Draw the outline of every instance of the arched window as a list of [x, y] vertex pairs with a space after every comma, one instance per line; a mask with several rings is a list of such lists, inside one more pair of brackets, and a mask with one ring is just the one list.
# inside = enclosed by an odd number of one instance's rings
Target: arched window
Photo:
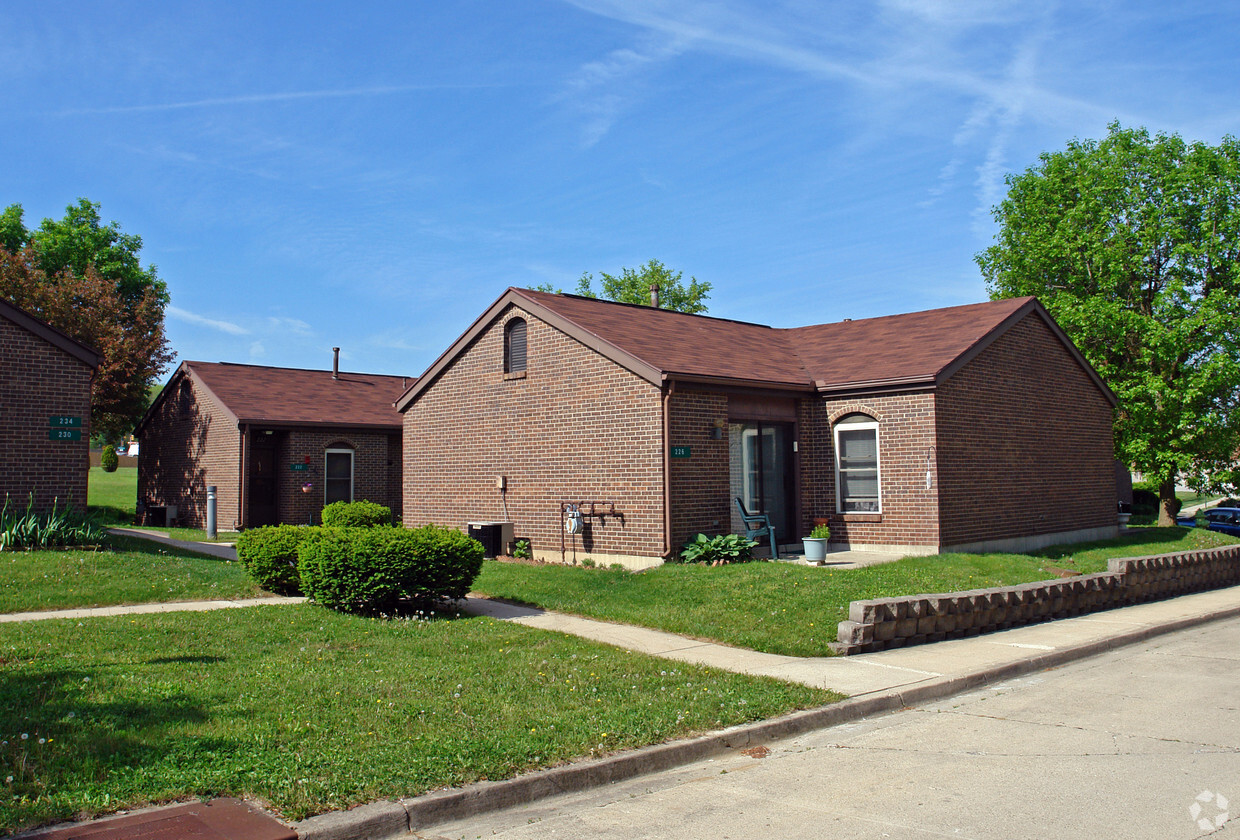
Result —
[[191, 382], [186, 378], [180, 381], [177, 393], [177, 408], [179, 419], [192, 419], [193, 411], [193, 398]]
[[878, 438], [878, 422], [867, 414], [855, 413], [841, 418], [834, 427], [837, 499], [837, 513], [881, 513], [880, 471]]
[[349, 502], [353, 501], [354, 469], [354, 450], [345, 443], [336, 443], [327, 448], [325, 452], [324, 488], [325, 504], [330, 504], [338, 501]]
[[527, 325], [525, 319], [515, 318], [505, 324], [504, 341], [504, 373], [524, 372], [526, 368], [527, 356]]

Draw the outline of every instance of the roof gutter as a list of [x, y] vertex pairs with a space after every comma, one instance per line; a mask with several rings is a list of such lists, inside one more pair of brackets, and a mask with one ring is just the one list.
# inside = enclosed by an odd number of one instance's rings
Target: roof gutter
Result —
[[786, 391], [813, 394], [815, 385], [807, 381], [803, 382], [777, 382], [766, 380], [711, 376], [670, 372], [666, 372], [661, 375], [664, 382], [673, 381], [685, 384], [749, 388], [765, 390]]

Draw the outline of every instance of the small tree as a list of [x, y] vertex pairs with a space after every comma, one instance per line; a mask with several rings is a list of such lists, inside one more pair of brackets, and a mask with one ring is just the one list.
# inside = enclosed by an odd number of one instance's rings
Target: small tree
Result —
[[118, 469], [119, 463], [119, 459], [115, 447], [107, 443], [102, 449], [100, 463], [103, 470], [108, 473], [113, 473]]

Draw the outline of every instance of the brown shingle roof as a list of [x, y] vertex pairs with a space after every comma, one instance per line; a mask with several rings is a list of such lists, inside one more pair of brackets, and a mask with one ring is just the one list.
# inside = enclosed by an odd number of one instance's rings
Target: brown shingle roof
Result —
[[397, 402], [403, 411], [475, 337], [509, 305], [518, 305], [652, 383], [673, 380], [824, 392], [938, 384], [1018, 321], [1030, 314], [1043, 318], [1110, 400], [1114, 396], [1034, 297], [1023, 297], [891, 316], [786, 329], [575, 296], [510, 288], [455, 342]]
[[785, 384], [808, 384], [810, 378], [801, 363], [786, 331], [767, 326], [580, 297], [517, 289], [518, 294], [558, 314], [575, 325], [664, 373]]
[[1030, 307], [1034, 299], [1026, 297], [867, 319], [796, 328], [787, 330], [806, 368], [819, 388], [857, 387], [864, 384], [932, 381], [992, 335], [1013, 316]]
[[341, 372], [335, 380], [330, 370], [309, 370], [222, 363], [187, 361], [181, 367], [198, 379], [239, 422], [279, 425], [299, 425], [389, 427], [399, 429], [402, 417], [393, 406], [393, 402], [413, 380], [405, 377]]
[[552, 311], [673, 378], [682, 375], [825, 387], [847, 387], [864, 383], [932, 380], [1034, 299], [1026, 297], [868, 319], [784, 329], [571, 296], [519, 290], [518, 294]]

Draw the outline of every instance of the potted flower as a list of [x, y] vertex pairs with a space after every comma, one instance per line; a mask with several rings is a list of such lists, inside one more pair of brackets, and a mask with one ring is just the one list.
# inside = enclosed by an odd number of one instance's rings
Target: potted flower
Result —
[[830, 528], [824, 524], [819, 524], [814, 527], [809, 536], [803, 538], [804, 555], [807, 562], [816, 565], [824, 562], [827, 544], [830, 534]]

